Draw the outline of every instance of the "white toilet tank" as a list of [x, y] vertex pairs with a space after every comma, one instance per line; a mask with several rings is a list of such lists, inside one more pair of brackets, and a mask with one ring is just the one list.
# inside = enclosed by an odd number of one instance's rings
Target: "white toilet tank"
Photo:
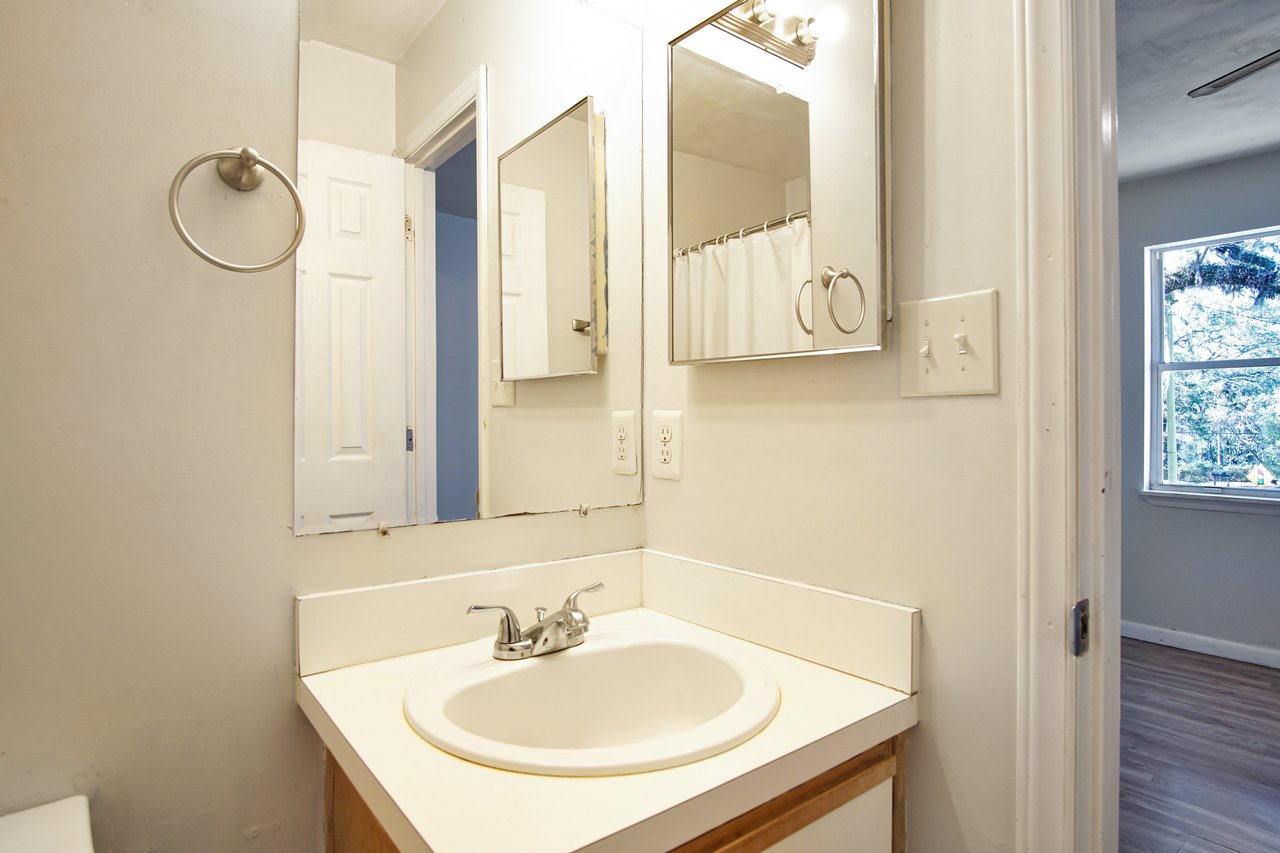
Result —
[[80, 795], [0, 817], [0, 853], [93, 853], [88, 798]]

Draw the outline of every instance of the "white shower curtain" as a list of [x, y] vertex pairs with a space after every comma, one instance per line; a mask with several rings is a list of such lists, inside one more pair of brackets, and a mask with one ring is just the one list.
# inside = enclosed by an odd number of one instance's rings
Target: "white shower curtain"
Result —
[[[673, 284], [673, 339], [676, 360], [712, 358], [810, 350], [812, 340], [795, 319], [796, 292], [811, 275], [810, 233], [807, 218], [797, 218], [790, 223], [740, 237], [735, 235], [686, 254], [676, 255]], [[802, 305], [806, 325], [812, 326], [807, 304], [811, 294], [806, 292]]]

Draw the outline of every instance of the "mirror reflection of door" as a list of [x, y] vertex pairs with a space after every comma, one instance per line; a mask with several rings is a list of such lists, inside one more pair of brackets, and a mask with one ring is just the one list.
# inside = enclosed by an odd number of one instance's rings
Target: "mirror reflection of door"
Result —
[[330, 532], [477, 518], [479, 479], [478, 301], [475, 126], [466, 126], [427, 168], [413, 169], [395, 155], [395, 64], [311, 39], [300, 44], [299, 177], [312, 224], [298, 253], [295, 408], [295, 533]]
[[502, 322], [504, 372], [511, 378], [543, 376], [550, 373], [548, 332], [546, 194], [542, 190], [504, 182], [501, 186]]
[[296, 515], [304, 529], [335, 530], [408, 522], [403, 490], [387, 487], [405, 481], [409, 469], [402, 445], [407, 402], [404, 395], [406, 339], [403, 317], [405, 282], [401, 229], [404, 206], [403, 164], [395, 158], [313, 140], [299, 141], [299, 176], [306, 209], [311, 212], [312, 226], [297, 255], [297, 394], [298, 438]]

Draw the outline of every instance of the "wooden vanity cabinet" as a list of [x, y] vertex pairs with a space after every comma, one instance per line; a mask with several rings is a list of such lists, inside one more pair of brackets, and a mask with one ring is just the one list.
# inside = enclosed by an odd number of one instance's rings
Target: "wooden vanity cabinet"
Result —
[[326, 749], [325, 760], [324, 820], [325, 853], [400, 853], [397, 848], [331, 753]]
[[[751, 853], [768, 850], [777, 853], [804, 853], [855, 849], [860, 853], [906, 853], [906, 736], [904, 732], [675, 848], [678, 853]], [[395, 853], [399, 852], [330, 753], [326, 757], [325, 818], [326, 853]]]
[[905, 853], [906, 757], [906, 734], [900, 734], [676, 848], [679, 853], [746, 853], [768, 850], [778, 852], [853, 850], [850, 842], [856, 838], [858, 853]]

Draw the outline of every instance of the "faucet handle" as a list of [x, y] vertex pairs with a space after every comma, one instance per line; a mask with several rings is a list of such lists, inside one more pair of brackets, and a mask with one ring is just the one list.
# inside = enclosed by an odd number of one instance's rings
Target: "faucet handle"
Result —
[[521, 641], [522, 635], [517, 616], [510, 608], [500, 605], [483, 605], [473, 604], [467, 608], [468, 615], [480, 612], [493, 611], [500, 611], [502, 615], [500, 621], [497, 642], [504, 644], [513, 644]]
[[578, 606], [577, 600], [579, 596], [585, 593], [591, 593], [596, 592], [604, 588], [603, 582], [596, 582], [596, 583], [573, 592], [566, 598], [563, 607], [564, 611], [578, 611]]

